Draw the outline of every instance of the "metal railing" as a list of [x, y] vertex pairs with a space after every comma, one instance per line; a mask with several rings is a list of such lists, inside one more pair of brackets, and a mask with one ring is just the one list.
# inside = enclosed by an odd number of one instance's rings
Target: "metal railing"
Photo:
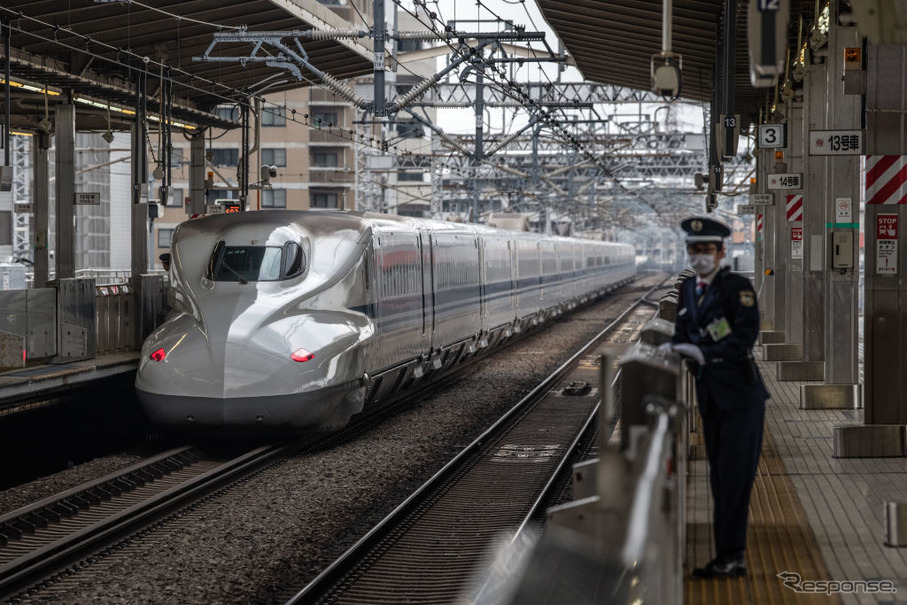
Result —
[[[676, 353], [660, 351], [657, 346], [672, 339], [676, 294], [662, 298], [657, 316], [644, 328], [640, 340], [618, 359], [608, 353], [601, 359], [603, 404], [599, 420], [599, 459], [578, 464], [574, 470], [574, 501], [549, 509], [547, 530], [532, 550], [517, 592], [523, 599], [521, 605], [560, 604], [568, 595], [572, 603], [632, 603], [683, 604], [683, 563], [686, 535], [686, 469], [689, 452], [689, 435], [695, 404], [694, 381]], [[611, 421], [609, 409], [619, 408], [621, 430], [619, 444], [607, 438]], [[541, 573], [545, 569], [557, 569], [557, 573]], [[615, 364], [619, 369], [615, 382]]]
[[101, 354], [136, 350], [147, 335], [162, 322], [167, 311], [167, 282], [164, 275], [157, 273], [139, 276], [138, 280], [128, 279], [128, 271], [91, 270], [104, 278], [99, 286], [95, 277], [80, 277], [56, 280], [51, 287], [35, 289], [0, 290], [0, 370], [22, 367], [28, 362], [62, 363], [93, 358]]

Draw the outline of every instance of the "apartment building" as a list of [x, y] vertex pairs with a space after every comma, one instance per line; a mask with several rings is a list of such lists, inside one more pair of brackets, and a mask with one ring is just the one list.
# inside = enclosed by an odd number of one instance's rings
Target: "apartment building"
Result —
[[[266, 95], [260, 114], [260, 147], [253, 151], [250, 178], [251, 185], [247, 210], [266, 210], [275, 208], [310, 209], [372, 210], [426, 217], [430, 206], [430, 170], [424, 166], [399, 167], [397, 161], [379, 149], [381, 141], [386, 141], [396, 155], [403, 152], [424, 153], [430, 146], [426, 129], [402, 115], [393, 125], [362, 124], [361, 111], [329, 90], [315, 86]], [[176, 225], [189, 218], [185, 209], [185, 199], [189, 192], [188, 176], [189, 140], [173, 135], [172, 190], [153, 226], [154, 258], [167, 251]], [[206, 132], [206, 148], [217, 199], [238, 199], [238, 165], [240, 160], [241, 134], [238, 129]], [[386, 72], [388, 99], [407, 90], [435, 71], [434, 59], [410, 63], [405, 61], [398, 70]], [[371, 2], [363, 0], [321, 2], [356, 27], [371, 16]], [[372, 78], [366, 77], [350, 83], [363, 98], [373, 99]], [[423, 26], [402, 10], [395, 18], [400, 29], [418, 29]], [[257, 187], [262, 165], [275, 167], [276, 173], [267, 187]], [[239, 122], [239, 108], [233, 104], [216, 108], [222, 117]], [[422, 47], [420, 42], [411, 42], [397, 49], [398, 55]]]
[[[325, 90], [318, 88], [303, 88], [267, 96], [260, 112], [260, 147], [252, 151], [250, 172], [250, 188], [247, 210], [326, 208], [346, 210], [355, 209], [356, 153], [355, 135], [348, 134], [353, 127], [353, 106]], [[238, 199], [241, 134], [239, 129], [217, 131], [212, 129], [206, 136], [208, 172], [213, 176], [213, 190], [209, 196], [218, 199]], [[168, 249], [175, 226], [189, 217], [185, 209], [189, 189], [188, 176], [189, 141], [173, 137], [172, 188], [160, 216], [154, 223], [154, 243], [157, 256]], [[223, 105], [216, 109], [224, 118], [239, 120], [239, 108], [234, 105]], [[273, 166], [277, 174], [263, 187], [260, 182], [260, 166]]]

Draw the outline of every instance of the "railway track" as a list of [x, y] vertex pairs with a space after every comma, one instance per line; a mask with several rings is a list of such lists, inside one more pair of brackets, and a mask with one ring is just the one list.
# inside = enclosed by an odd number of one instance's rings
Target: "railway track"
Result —
[[[116, 473], [12, 512], [0, 518], [0, 599], [40, 593], [40, 586], [66, 576], [94, 554], [122, 543], [143, 530], [248, 477], [288, 458], [327, 448], [351, 439], [418, 398], [418, 393], [412, 397], [356, 420], [342, 431], [318, 438], [310, 437], [266, 445], [245, 451], [237, 456], [211, 453], [197, 447], [187, 447], [171, 450]], [[514, 447], [501, 447], [497, 455], [500, 466], [529, 456], [550, 457], [546, 450], [532, 451], [521, 448], [522, 437]], [[432, 384], [431, 390], [459, 380], [454, 374]], [[612, 334], [620, 331], [615, 322], [609, 330]], [[573, 411], [581, 397], [567, 405]], [[542, 392], [551, 387], [542, 385], [535, 392]], [[507, 499], [506, 489], [502, 490], [499, 498]], [[553, 423], [542, 420], [543, 427]], [[490, 433], [479, 440], [491, 439]]]
[[88, 556], [171, 514], [178, 509], [223, 487], [304, 446], [300, 441], [265, 445], [226, 459], [189, 446], [168, 451], [116, 473], [12, 512], [0, 518], [0, 596], [10, 595]]
[[656, 286], [601, 332], [456, 457], [310, 583], [297, 593], [288, 603], [336, 603], [349, 604], [454, 602], [463, 597], [495, 538], [506, 533], [516, 540], [521, 532], [541, 515], [580, 444], [589, 439], [600, 399], [596, 381], [600, 375], [598, 352], [605, 343], [631, 341], [652, 314], [650, 295], [661, 286]]

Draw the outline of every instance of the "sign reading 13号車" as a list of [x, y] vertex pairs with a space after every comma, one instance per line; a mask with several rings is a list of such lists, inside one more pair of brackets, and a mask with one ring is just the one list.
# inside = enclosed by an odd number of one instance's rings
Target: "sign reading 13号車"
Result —
[[809, 131], [809, 147], [808, 151], [810, 155], [863, 155], [863, 130], [823, 130], [823, 131]]

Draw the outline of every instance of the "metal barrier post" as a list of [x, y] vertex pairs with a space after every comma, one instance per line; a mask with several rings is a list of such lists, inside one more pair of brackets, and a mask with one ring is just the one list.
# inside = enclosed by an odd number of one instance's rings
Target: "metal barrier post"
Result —
[[97, 354], [103, 354], [112, 351], [111, 326], [112, 328], [111, 315], [111, 300], [110, 291], [108, 286], [97, 286], [96, 291], [96, 313], [97, 335]]

